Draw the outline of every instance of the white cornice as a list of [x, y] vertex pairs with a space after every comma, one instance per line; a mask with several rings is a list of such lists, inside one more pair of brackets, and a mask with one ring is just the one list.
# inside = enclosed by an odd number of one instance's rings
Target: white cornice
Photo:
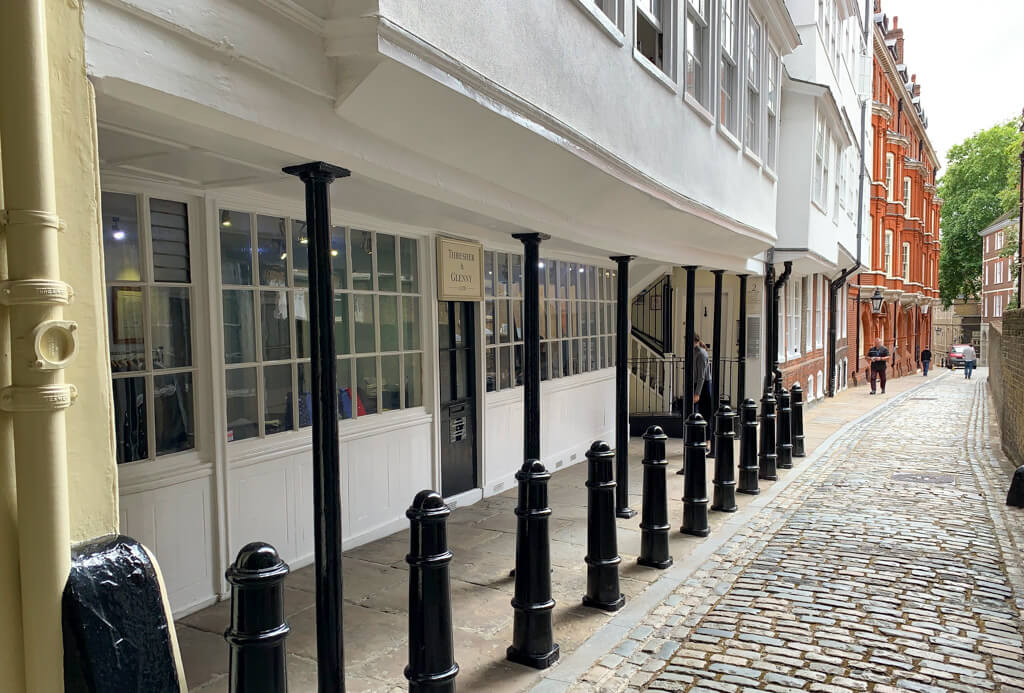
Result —
[[880, 115], [887, 121], [892, 118], [893, 112], [892, 108], [886, 104], [878, 101], [872, 101], [872, 113], [875, 115]]
[[785, 55], [792, 52], [801, 45], [799, 33], [785, 4], [784, 0], [755, 0], [755, 3], [762, 14], [768, 19], [767, 24], [769, 32], [783, 41], [782, 45], [777, 46], [781, 54]]
[[297, 25], [317, 35], [323, 35], [326, 20], [307, 10], [291, 0], [256, 0], [257, 2]]

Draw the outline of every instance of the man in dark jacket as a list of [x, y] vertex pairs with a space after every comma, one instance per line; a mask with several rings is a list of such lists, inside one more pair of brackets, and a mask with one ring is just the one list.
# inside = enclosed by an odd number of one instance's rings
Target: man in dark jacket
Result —
[[920, 356], [922, 367], [923, 376], [927, 377], [932, 357], [932, 353], [927, 345], [926, 345], [924, 349], [921, 351]]
[[869, 350], [867, 355], [870, 365], [871, 379], [870, 377], [871, 387], [870, 395], [876, 394], [876, 381], [880, 378], [881, 384], [881, 392], [885, 394], [887, 361], [890, 355], [889, 351], [883, 344], [882, 339], [877, 338], [873, 347]]

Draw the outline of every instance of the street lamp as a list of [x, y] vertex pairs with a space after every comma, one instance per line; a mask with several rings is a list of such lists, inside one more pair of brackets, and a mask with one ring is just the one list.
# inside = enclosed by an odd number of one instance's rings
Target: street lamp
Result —
[[882, 311], [882, 306], [884, 299], [880, 289], [876, 287], [874, 292], [870, 299], [871, 306], [873, 314], [880, 314]]

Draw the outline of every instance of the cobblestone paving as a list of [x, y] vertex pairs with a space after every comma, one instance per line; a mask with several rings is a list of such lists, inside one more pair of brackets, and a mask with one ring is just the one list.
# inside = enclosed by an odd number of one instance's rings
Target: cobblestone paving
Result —
[[1024, 608], [1021, 558], [1024, 547], [1024, 512], [1003, 506], [1008, 481], [1006, 463], [989, 437], [984, 381], [949, 377], [932, 383], [845, 432], [809, 471], [719, 550], [621, 642], [618, 647], [570, 688], [574, 691], [815, 691], [843, 693], [850, 691], [1024, 691], [1024, 655], [1020, 616]]

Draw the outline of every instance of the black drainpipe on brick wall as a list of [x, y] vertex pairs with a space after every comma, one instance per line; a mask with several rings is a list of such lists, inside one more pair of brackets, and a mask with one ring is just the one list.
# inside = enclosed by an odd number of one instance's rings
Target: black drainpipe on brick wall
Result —
[[[837, 348], [837, 297], [840, 290], [845, 284], [848, 277], [860, 268], [862, 256], [863, 216], [863, 206], [865, 191], [864, 171], [866, 156], [865, 148], [866, 140], [866, 115], [869, 95], [861, 102], [860, 127], [860, 156], [856, 246], [856, 260], [853, 266], [843, 271], [838, 278], [829, 282], [829, 331], [828, 370], [829, 374], [828, 397], [834, 397], [836, 388], [837, 364], [836, 352]], [[865, 0], [863, 34], [866, 46], [871, 47], [871, 0]], [[859, 369], [859, 338], [857, 339], [858, 361], [855, 367]], [[858, 309], [856, 317], [858, 328], [860, 321]], [[858, 307], [861, 302], [858, 294]]]

